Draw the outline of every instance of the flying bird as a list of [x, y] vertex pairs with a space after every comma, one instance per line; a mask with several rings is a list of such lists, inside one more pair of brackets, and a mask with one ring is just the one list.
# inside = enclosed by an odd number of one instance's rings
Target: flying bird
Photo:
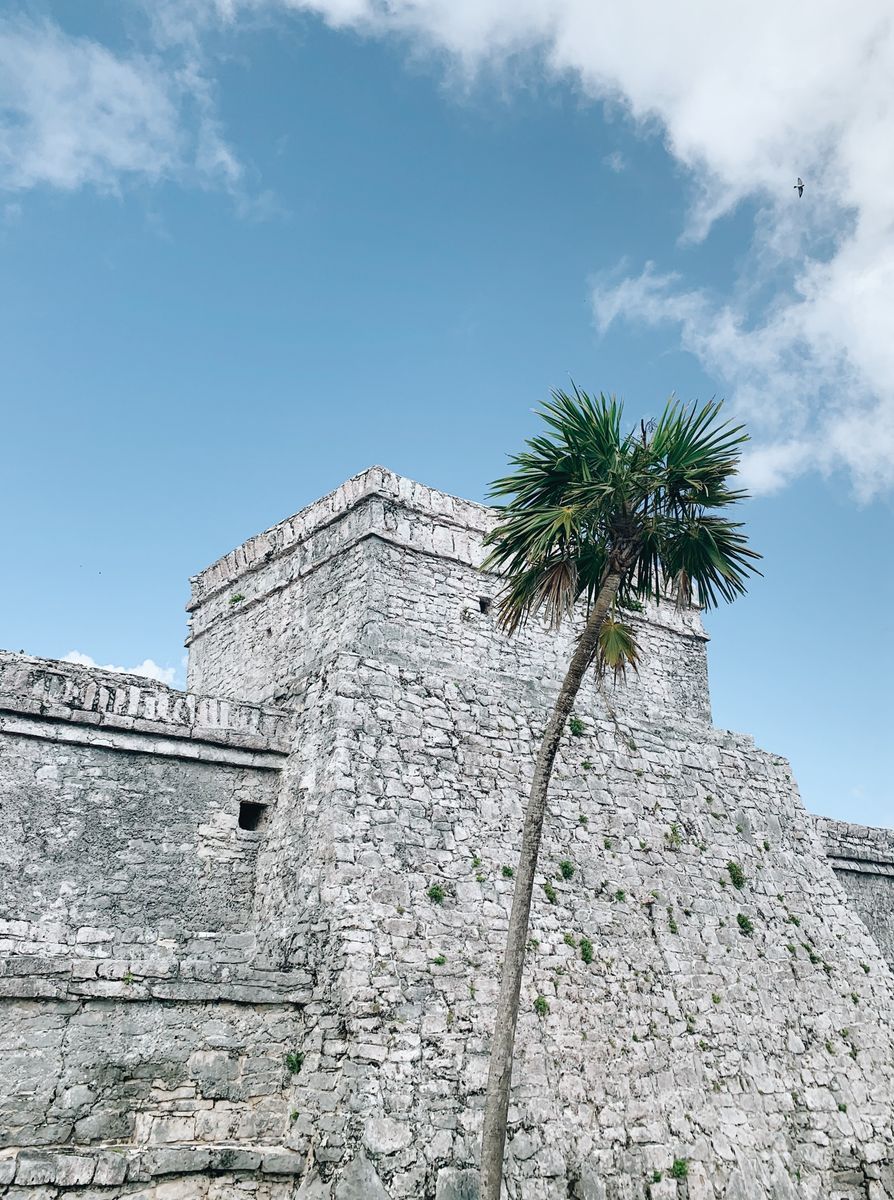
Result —
[[803, 196], [804, 186], [805, 186], [801, 178], [798, 176], [796, 184], [792, 186], [798, 191], [799, 198]]

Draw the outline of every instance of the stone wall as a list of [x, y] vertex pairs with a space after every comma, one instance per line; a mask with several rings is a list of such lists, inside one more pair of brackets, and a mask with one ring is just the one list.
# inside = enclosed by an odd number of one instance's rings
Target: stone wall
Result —
[[[19, 679], [0, 700], [0, 771], [32, 849], [22, 852], [8, 824], [2, 846], [18, 877], [5, 884], [0, 1039], [0, 1194], [13, 1198], [253, 1196], [260, 1200], [472, 1200], [493, 1007], [525, 796], [538, 737], [573, 634], [532, 627], [507, 640], [494, 621], [495, 580], [480, 572], [488, 511], [373, 468], [195, 577], [191, 606], [189, 687], [221, 701], [14, 656], [0, 660], [0, 680]], [[802, 808], [787, 762], [710, 725], [704, 633], [697, 616], [661, 606], [638, 621], [644, 664], [624, 685], [586, 683], [577, 710], [583, 733], [566, 735], [557, 764], [533, 915], [512, 1099], [506, 1185], [508, 1200], [883, 1200], [894, 1196], [894, 1007], [883, 911], [841, 862], [883, 862], [882, 834], [817, 824]], [[240, 801], [266, 805], [257, 832], [237, 828]]]
[[817, 818], [817, 826], [828, 860], [852, 904], [890, 964], [894, 967], [894, 830], [865, 827], [825, 818]]
[[252, 920], [257, 856], [264, 831], [239, 828], [240, 805], [261, 805], [273, 812], [290, 737], [291, 714], [260, 706], [199, 698], [133, 677], [4, 654], [0, 668], [0, 1195], [14, 1170], [20, 1186], [97, 1183], [104, 1195], [123, 1194], [158, 1175], [184, 1174], [187, 1195], [206, 1195], [209, 1157], [187, 1147], [248, 1144], [253, 1178], [272, 1179], [260, 1195], [285, 1195], [282, 1172], [300, 1165], [281, 1146], [289, 1122], [287, 1053], [295, 1049], [296, 1015], [310, 995], [307, 978], [283, 972], [259, 954]]
[[101, 671], [6, 655], [0, 659], [0, 710], [3, 837], [0, 846], [0, 947], [54, 954], [97, 945], [107, 952], [150, 945], [160, 938], [182, 942], [192, 930], [214, 937], [246, 928], [252, 908], [259, 834], [237, 828], [240, 803], [273, 804], [288, 743], [287, 714], [254, 706], [201, 701], [158, 684]]
[[[511, 640], [499, 634], [493, 602], [500, 581], [480, 571], [485, 554], [481, 539], [493, 518], [487, 508], [443, 494], [374, 466], [301, 513], [253, 539], [191, 580], [189, 682], [191, 689], [264, 702], [284, 700], [302, 685], [303, 676], [337, 652], [348, 650], [398, 662], [410, 657], [423, 669], [441, 674], [460, 674], [482, 658], [510, 677], [526, 676], [533, 686], [557, 681], [573, 634], [569, 628], [556, 634], [535, 623]], [[704, 631], [697, 613], [663, 605], [638, 620], [644, 665], [614, 701], [621, 711], [670, 715], [672, 719], [710, 720]]]

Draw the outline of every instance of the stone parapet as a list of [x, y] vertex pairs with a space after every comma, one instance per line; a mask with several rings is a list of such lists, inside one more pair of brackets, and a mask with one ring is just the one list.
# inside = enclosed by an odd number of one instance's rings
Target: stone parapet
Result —
[[0, 731], [64, 742], [82, 742], [97, 746], [260, 767], [276, 767], [287, 753], [291, 714], [278, 708], [186, 693], [144, 678], [65, 662], [0, 652]]
[[883, 875], [894, 877], [894, 829], [864, 826], [824, 817], [815, 817], [817, 829], [831, 863], [836, 870]]
[[822, 817], [815, 817], [816, 827], [829, 862], [852, 905], [867, 927], [890, 965], [894, 968], [894, 830], [862, 826]]
[[479, 552], [475, 561], [475, 546], [461, 534], [476, 533], [479, 541], [487, 529], [492, 510], [474, 502], [452, 496], [399, 476], [381, 466], [372, 466], [348, 480], [328, 494], [267, 530], [254, 536], [190, 579], [193, 597], [187, 607], [190, 612], [220, 591], [228, 588], [247, 573], [293, 553], [317, 534], [355, 508], [374, 498], [391, 502], [443, 526], [452, 526], [460, 536], [448, 543], [442, 539], [440, 549], [480, 566], [482, 556]]

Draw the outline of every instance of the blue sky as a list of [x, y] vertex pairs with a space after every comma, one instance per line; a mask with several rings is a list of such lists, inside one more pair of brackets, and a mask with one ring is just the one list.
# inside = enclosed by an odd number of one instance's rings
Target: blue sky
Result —
[[[884, 752], [892, 721], [892, 412], [888, 311], [876, 303], [894, 262], [889, 232], [852, 177], [873, 152], [890, 161], [870, 117], [873, 93], [858, 96], [830, 145], [823, 103], [793, 95], [785, 72], [778, 93], [804, 120], [773, 143], [759, 93], [728, 100], [710, 90], [714, 62], [667, 79], [646, 53], [635, 60], [636, 16], [594, 40], [571, 0], [556, 27], [538, 24], [538, 4], [448, 8], [420, 0], [386, 11], [370, 0], [157, 4], [20, 4], [0, 20], [0, 248], [5, 465], [1, 478], [7, 584], [0, 596], [0, 644], [55, 658], [73, 651], [129, 667], [148, 659], [181, 677], [188, 575], [373, 462], [476, 500], [537, 423], [532, 409], [567, 380], [624, 396], [632, 419], [655, 413], [671, 390], [686, 399], [723, 395], [754, 429], [756, 455], [747, 469], [756, 494], [744, 514], [766, 570], [745, 600], [709, 618], [714, 719], [791, 758], [807, 805], [816, 811], [863, 822], [894, 823], [894, 800]], [[848, 59], [818, 23], [809, 53], [864, 75], [866, 45], [879, 46], [872, 5], [864, 6]], [[633, 65], [606, 81], [604, 54], [621, 63], [626, 45]], [[800, 203], [790, 187], [800, 172], [810, 185]], [[774, 30], [783, 48], [795, 25]]]

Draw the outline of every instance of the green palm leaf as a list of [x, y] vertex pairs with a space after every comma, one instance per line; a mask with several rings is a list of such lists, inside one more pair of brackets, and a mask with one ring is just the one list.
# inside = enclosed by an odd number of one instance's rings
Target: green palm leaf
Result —
[[567, 617], [580, 597], [590, 605], [609, 572], [620, 574], [619, 596], [653, 600], [672, 592], [680, 603], [709, 607], [742, 594], [760, 556], [748, 546], [740, 525], [718, 514], [747, 497], [745, 492], [732, 486], [747, 435], [742, 426], [722, 420], [722, 404], [683, 405], [672, 398], [649, 432], [644, 424], [623, 433], [623, 405], [613, 397], [591, 397], [574, 385], [571, 394], [556, 390], [540, 410], [546, 431], [529, 440], [524, 451], [511, 459], [512, 472], [493, 483], [491, 497], [500, 501], [497, 524], [486, 539], [490, 552], [484, 567], [501, 573], [507, 582], [499, 609], [505, 628], [515, 630], [536, 612], [555, 625]]
[[607, 617], [601, 626], [594, 661], [597, 674], [602, 678], [611, 669], [616, 683], [624, 678], [628, 667], [638, 672], [639, 658], [639, 651], [634, 632], [630, 626], [612, 617]]

